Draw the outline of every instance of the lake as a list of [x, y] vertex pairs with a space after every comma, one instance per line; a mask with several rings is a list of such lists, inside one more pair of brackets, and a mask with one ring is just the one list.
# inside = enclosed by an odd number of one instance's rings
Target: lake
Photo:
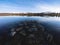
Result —
[[21, 22], [19, 21], [30, 20], [36, 20], [40, 22], [48, 32], [54, 35], [59, 36], [60, 34], [60, 17], [52, 17], [46, 16], [42, 17], [38, 16], [0, 16], [0, 33], [6, 32], [10, 31], [8, 30], [15, 27]]

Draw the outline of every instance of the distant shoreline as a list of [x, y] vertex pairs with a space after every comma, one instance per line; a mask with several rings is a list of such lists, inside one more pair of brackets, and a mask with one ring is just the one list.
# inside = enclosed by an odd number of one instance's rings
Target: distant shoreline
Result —
[[60, 16], [60, 13], [0, 13], [0, 16]]

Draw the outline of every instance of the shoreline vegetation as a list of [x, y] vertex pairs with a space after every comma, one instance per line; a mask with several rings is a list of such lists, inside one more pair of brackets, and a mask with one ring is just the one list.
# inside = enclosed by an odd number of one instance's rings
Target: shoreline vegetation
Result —
[[0, 16], [58, 16], [59, 18], [60, 14], [60, 13], [0, 13]]

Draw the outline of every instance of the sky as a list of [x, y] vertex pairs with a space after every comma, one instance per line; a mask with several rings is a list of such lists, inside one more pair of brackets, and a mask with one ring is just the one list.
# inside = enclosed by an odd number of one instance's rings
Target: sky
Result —
[[0, 0], [0, 13], [35, 13], [48, 12], [56, 12], [60, 13], [60, 0]]

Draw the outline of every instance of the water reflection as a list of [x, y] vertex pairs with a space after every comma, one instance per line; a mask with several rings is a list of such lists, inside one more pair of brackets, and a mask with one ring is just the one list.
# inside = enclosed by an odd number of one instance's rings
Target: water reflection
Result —
[[[19, 24], [20, 21], [24, 21], [24, 20], [36, 20], [38, 21], [46, 27], [51, 29], [57, 30], [59, 32], [60, 29], [60, 17], [46, 17], [46, 16], [45, 17], [40, 17], [40, 16], [38, 17], [38, 16], [30, 16], [30, 17], [27, 17], [27, 16], [0, 16], [0, 27], [4, 26], [5, 27], [7, 26], [7, 27], [13, 27], [13, 26], [16, 26], [17, 24]], [[16, 25], [15, 24], [16, 24]]]
[[[43, 17], [34, 16], [36, 17], [32, 16], [33, 17], [22, 16], [1, 16], [0, 19], [0, 34], [6, 32], [7, 32], [8, 36], [9, 34], [9, 30], [14, 30], [15, 28], [15, 27], [19, 26], [20, 22], [22, 21], [29, 20], [33, 20], [31, 21], [35, 20], [39, 22], [43, 27], [44, 25], [44, 29], [48, 31], [47, 32], [53, 35], [54, 37], [55, 35], [58, 40], [60, 38], [59, 34], [60, 36], [60, 17], [45, 17], [47, 16]], [[35, 30], [34, 28], [33, 32]], [[21, 28], [17, 29], [18, 30]], [[33, 28], [32, 27], [32, 29], [33, 29]], [[39, 33], [40, 33], [40, 32], [39, 31]], [[59, 32], [59, 33], [58, 34], [58, 32]], [[14, 35], [14, 34], [13, 33], [13, 35]], [[48, 35], [48, 37], [49, 37], [49, 36]]]

